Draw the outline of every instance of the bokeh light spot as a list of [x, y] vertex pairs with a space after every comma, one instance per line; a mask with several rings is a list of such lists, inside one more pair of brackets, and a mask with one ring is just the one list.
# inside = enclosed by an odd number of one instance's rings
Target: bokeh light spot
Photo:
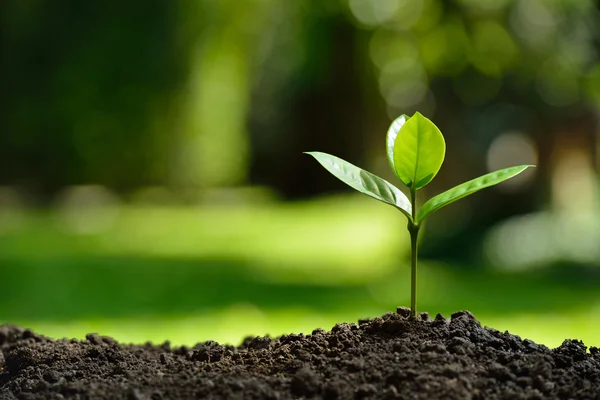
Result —
[[356, 19], [361, 23], [367, 25], [378, 25], [391, 19], [399, 8], [399, 0], [349, 0], [349, 8]]
[[[494, 171], [514, 165], [536, 165], [538, 161], [538, 153], [534, 142], [524, 133], [513, 131], [509, 131], [498, 136], [492, 143], [487, 154], [487, 167], [489, 172]], [[514, 190], [522, 187], [530, 182], [534, 176], [536, 170], [531, 168], [499, 185], [498, 188], [502, 190]]]

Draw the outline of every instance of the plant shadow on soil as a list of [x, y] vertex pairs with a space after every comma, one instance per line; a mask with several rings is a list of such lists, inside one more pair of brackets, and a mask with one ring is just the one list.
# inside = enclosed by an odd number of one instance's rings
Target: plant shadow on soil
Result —
[[[183, 259], [172, 258], [94, 257], [87, 256], [79, 258], [74, 257], [49, 261], [26, 261], [15, 259], [0, 259], [3, 289], [0, 293], [1, 318], [5, 321], [28, 320], [69, 320], [93, 317], [133, 317], [141, 315], [166, 315], [192, 313], [211, 308], [226, 307], [241, 303], [248, 303], [265, 310], [299, 307], [320, 311], [363, 309], [388, 309], [408, 298], [408, 282], [401, 273], [360, 284], [343, 284], [298, 282], [294, 283], [271, 281], [255, 271], [251, 263], [236, 259], [213, 258]], [[589, 307], [591, 300], [598, 300], [597, 278], [573, 279], [561, 268], [534, 272], [506, 274], [491, 271], [454, 268], [430, 268], [423, 262], [420, 272], [424, 279], [420, 281], [420, 309], [446, 313], [467, 308], [479, 313], [490, 315], [532, 312], [558, 312]], [[373, 291], [387, 291], [392, 291], [386, 300], [373, 295]]]

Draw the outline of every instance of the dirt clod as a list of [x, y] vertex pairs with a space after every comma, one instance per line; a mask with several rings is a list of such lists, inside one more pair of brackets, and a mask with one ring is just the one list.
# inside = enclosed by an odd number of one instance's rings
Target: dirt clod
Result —
[[292, 334], [273, 339], [268, 337], [249, 337], [239, 347], [223, 346], [210, 340], [190, 348], [172, 346], [167, 342], [161, 345], [122, 345], [110, 338], [94, 334], [87, 335], [85, 340], [52, 340], [15, 325], [0, 326], [0, 399], [180, 399], [197, 398], [220, 399], [429, 399], [600, 399], [600, 349], [593, 347], [589, 350], [579, 340], [567, 340], [559, 347], [553, 350], [509, 333], [483, 327], [469, 311], [454, 312], [449, 320], [439, 314], [432, 320], [426, 313], [412, 319], [407, 309], [399, 307], [396, 313], [388, 313], [380, 317], [335, 325], [330, 332], [317, 328], [310, 335]]

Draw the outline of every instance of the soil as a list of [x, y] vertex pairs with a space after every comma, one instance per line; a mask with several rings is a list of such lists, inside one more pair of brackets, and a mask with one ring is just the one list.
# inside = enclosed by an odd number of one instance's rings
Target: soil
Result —
[[389, 313], [380, 318], [360, 320], [358, 324], [346, 323], [335, 325], [330, 332], [318, 328], [309, 335], [294, 334], [272, 339], [268, 337], [247, 338], [239, 347], [225, 346], [209, 341], [190, 347], [174, 347], [167, 343], [160, 345], [123, 345], [110, 338], [90, 333], [85, 340], [52, 340], [16, 325], [0, 326], [0, 399], [184, 399], [197, 398], [220, 399], [552, 399], [600, 399], [600, 350], [592, 346], [588, 352], [582, 341], [566, 340], [559, 348], [551, 349], [511, 334], [484, 327], [467, 311], [456, 312], [449, 320], [438, 314], [433, 320], [425, 313], [418, 319], [408, 318], [408, 310], [400, 307], [396, 313]]

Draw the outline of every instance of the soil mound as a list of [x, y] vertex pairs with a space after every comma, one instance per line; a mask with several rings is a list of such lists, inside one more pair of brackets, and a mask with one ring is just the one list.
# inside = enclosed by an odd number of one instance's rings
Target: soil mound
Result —
[[425, 399], [600, 399], [600, 349], [593, 347], [588, 350], [579, 340], [566, 340], [559, 348], [551, 349], [511, 334], [484, 327], [467, 311], [456, 312], [449, 320], [440, 315], [433, 319], [424, 313], [419, 320], [408, 319], [408, 310], [400, 307], [396, 313], [389, 313], [380, 318], [360, 320], [358, 324], [336, 324], [331, 331], [316, 329], [310, 335], [294, 334], [272, 339], [268, 337], [247, 338], [239, 347], [223, 346], [211, 341], [191, 347], [173, 347], [166, 343], [159, 345], [123, 345], [110, 338], [89, 333], [85, 340], [52, 340], [20, 327], [11, 325], [0, 326], [0, 399], [185, 399], [196, 398], [219, 399]]

